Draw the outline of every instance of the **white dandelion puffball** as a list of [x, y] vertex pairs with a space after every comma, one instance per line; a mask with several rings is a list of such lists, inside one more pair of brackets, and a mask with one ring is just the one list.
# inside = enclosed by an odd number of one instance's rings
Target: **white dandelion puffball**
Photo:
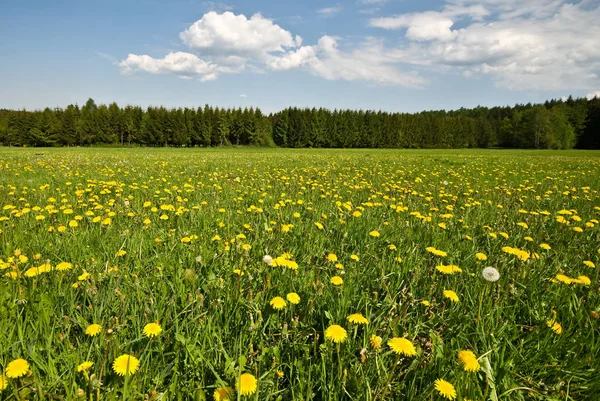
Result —
[[195, 259], [197, 263], [202, 263], [202, 256], [200, 255], [195, 258]]
[[263, 262], [269, 265], [273, 262], [273, 258], [269, 255], [265, 255], [263, 258]]
[[493, 282], [497, 281], [500, 277], [500, 273], [499, 272], [496, 268], [492, 267], [487, 267], [483, 269], [482, 274], [483, 278], [488, 281]]

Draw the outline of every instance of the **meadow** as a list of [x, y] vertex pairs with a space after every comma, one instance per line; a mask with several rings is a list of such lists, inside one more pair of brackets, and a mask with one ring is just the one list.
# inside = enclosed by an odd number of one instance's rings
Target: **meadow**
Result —
[[547, 400], [600, 400], [600, 151], [177, 149], [1, 149], [0, 159], [0, 400]]

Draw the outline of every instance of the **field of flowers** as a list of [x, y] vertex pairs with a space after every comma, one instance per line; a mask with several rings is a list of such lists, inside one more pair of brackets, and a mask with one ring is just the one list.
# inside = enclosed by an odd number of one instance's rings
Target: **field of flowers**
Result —
[[298, 150], [224, 149], [209, 150], [145, 149], [0, 149], [0, 400], [600, 400], [600, 152]]

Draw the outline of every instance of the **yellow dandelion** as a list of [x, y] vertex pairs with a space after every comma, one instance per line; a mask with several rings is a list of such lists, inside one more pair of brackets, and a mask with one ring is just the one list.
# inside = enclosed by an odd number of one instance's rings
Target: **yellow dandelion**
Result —
[[337, 255], [332, 253], [329, 253], [327, 256], [327, 260], [331, 262], [337, 262], [338, 260]]
[[62, 262], [57, 265], [56, 266], [56, 270], [60, 271], [64, 271], [69, 270], [72, 268], [72, 264], [68, 262]]
[[236, 383], [236, 387], [238, 391], [241, 395], [251, 395], [255, 393], [257, 389], [257, 379], [253, 375], [248, 373], [243, 373], [240, 377]]
[[90, 361], [86, 361], [77, 366], [77, 372], [83, 372], [88, 370], [92, 367], [94, 363]]
[[540, 243], [540, 248], [546, 250], [550, 250], [551, 248], [549, 244], [543, 243], [541, 245]]
[[340, 343], [345, 341], [347, 337], [347, 331], [342, 327], [338, 325], [330, 325], [325, 331], [325, 337], [335, 343]]
[[374, 230], [370, 232], [369, 233], [370, 236], [375, 238], [380, 237], [380, 233], [377, 231]]
[[546, 322], [548, 327], [550, 327], [554, 333], [558, 335], [562, 334], [563, 330], [562, 325], [554, 320], [555, 319], [551, 319]]
[[220, 387], [214, 390], [213, 397], [215, 401], [233, 401], [234, 399], [233, 390], [231, 387], [225, 386], [227, 387]]
[[270, 304], [274, 309], [279, 310], [284, 309], [286, 306], [286, 302], [282, 297], [276, 296], [278, 297], [274, 297], [270, 302]]
[[133, 356], [128, 354], [124, 354], [115, 359], [113, 363], [113, 369], [116, 374], [120, 376], [132, 375], [136, 373], [139, 367], [139, 360]]
[[456, 399], [456, 392], [454, 386], [450, 383], [442, 379], [437, 379], [435, 382], [435, 388], [439, 393], [442, 396], [450, 400], [452, 400]]
[[95, 336], [99, 334], [102, 330], [102, 326], [98, 324], [92, 324], [88, 326], [85, 332], [88, 336]]
[[430, 302], [431, 301], [426, 300], [422, 300], [421, 303], [422, 304], [425, 306], [429, 307], [431, 305]]
[[595, 264], [591, 261], [587, 260], [583, 262], [585, 266], [592, 268], [596, 267], [595, 266]]
[[336, 286], [339, 286], [343, 284], [343, 279], [341, 277], [337, 276], [333, 276], [330, 280], [330, 283]]
[[371, 336], [369, 341], [371, 347], [376, 350], [380, 348], [382, 343], [382, 339], [381, 337], [374, 334], [372, 335]]
[[563, 274], [557, 274], [555, 277], [558, 281], [563, 283], [566, 284], [571, 284], [573, 280], [567, 276]]
[[144, 326], [143, 333], [146, 337], [150, 338], [158, 336], [162, 331], [161, 327], [158, 323], [154, 322], [156, 323], [150, 323]]
[[290, 303], [295, 305], [300, 303], [300, 297], [297, 293], [293, 292], [292, 293], [288, 293], [286, 296], [286, 298]]
[[368, 319], [367, 319], [360, 313], [356, 313], [348, 316], [347, 319], [350, 323], [361, 324], [365, 325], [369, 323]]
[[8, 378], [15, 379], [24, 376], [29, 372], [30, 368], [28, 362], [24, 359], [21, 358], [14, 360], [9, 363], [6, 368], [6, 375]]
[[444, 290], [443, 293], [444, 297], [448, 298], [449, 299], [453, 302], [457, 302], [459, 301], [459, 297], [458, 296], [454, 291], [450, 290]]
[[458, 358], [460, 362], [463, 366], [464, 370], [468, 372], [476, 372], [480, 370], [480, 365], [475, 354], [471, 351], [465, 350], [461, 350], [458, 354]]
[[487, 255], [479, 252], [475, 254], [476, 259], [480, 261], [484, 261], [487, 260]]
[[8, 381], [6, 377], [2, 375], [0, 375], [0, 391], [2, 391], [6, 389], [8, 385]]
[[394, 337], [387, 342], [388, 346], [397, 354], [409, 356], [413, 356], [417, 354], [416, 350], [413, 344], [408, 339], [404, 338]]

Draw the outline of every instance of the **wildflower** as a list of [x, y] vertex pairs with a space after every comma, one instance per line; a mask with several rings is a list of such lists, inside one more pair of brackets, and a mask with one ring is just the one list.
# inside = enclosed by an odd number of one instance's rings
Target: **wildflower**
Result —
[[94, 363], [90, 361], [86, 361], [77, 366], [77, 372], [83, 372], [88, 370], [92, 367]]
[[220, 387], [214, 390], [213, 397], [215, 401], [232, 401], [234, 400], [233, 389], [230, 387], [225, 386], [227, 387]]
[[56, 266], [56, 270], [60, 271], [64, 271], [69, 270], [72, 268], [72, 264], [67, 262], [61, 262]]
[[116, 374], [120, 376], [132, 375], [136, 373], [139, 367], [139, 360], [133, 356], [128, 354], [124, 354], [115, 359], [113, 363], [113, 369]]
[[327, 256], [327, 260], [331, 262], [337, 262], [338, 260], [337, 255], [333, 254], [334, 253], [329, 253]]
[[297, 293], [293, 292], [287, 294], [286, 299], [291, 303], [295, 305], [300, 303], [300, 297]]
[[496, 268], [490, 266], [485, 268], [484, 268], [482, 272], [482, 275], [484, 279], [490, 282], [494, 282], [500, 279], [500, 274]]
[[480, 261], [484, 261], [487, 260], [487, 255], [483, 253], [476, 253], [475, 255], [476, 259]]
[[596, 267], [595, 266], [595, 264], [591, 261], [587, 260], [583, 262], [585, 266], [592, 268]]
[[30, 368], [28, 362], [24, 359], [21, 358], [14, 360], [9, 363], [6, 368], [6, 377], [13, 379], [18, 378], [24, 376], [29, 372]]
[[158, 336], [162, 331], [161, 327], [158, 323], [154, 322], [156, 323], [150, 323], [145, 326], [143, 330], [143, 333], [146, 337], [150, 338]]
[[102, 330], [102, 326], [98, 324], [92, 324], [88, 326], [85, 332], [88, 336], [93, 336], [91, 337], [98, 335]]
[[571, 281], [576, 283], [579, 284], [586, 285], [590, 285], [591, 283], [591, 282], [590, 278], [584, 275], [581, 275], [576, 278], [578, 279], [571, 279]]
[[468, 372], [476, 372], [480, 370], [480, 365], [475, 354], [471, 351], [465, 350], [461, 350], [458, 354], [458, 358], [460, 362], [463, 366], [464, 370]]
[[278, 297], [274, 297], [270, 302], [270, 304], [274, 309], [279, 310], [280, 310], [286, 307], [286, 303], [284, 299], [282, 297], [276, 296]]
[[428, 306], [426, 307], [430, 306], [430, 302], [427, 300], [422, 300], [421, 303], [422, 304], [425, 306]]
[[413, 344], [408, 339], [404, 338], [394, 337], [387, 342], [388, 346], [396, 353], [400, 355], [413, 356], [417, 354], [416, 350]]
[[359, 257], [357, 255], [353, 254], [349, 257], [353, 260], [358, 262], [359, 261]]
[[382, 339], [381, 337], [374, 334], [371, 336], [369, 341], [372, 348], [377, 350], [378, 349], [380, 348], [382, 343]]
[[273, 258], [269, 255], [264, 255], [263, 258], [263, 262], [267, 264], [267, 265], [271, 265], [273, 261]]
[[547, 243], [542, 243], [541, 245], [540, 243], [540, 248], [544, 249], [545, 250], [549, 250], [551, 249], [550, 245], [546, 244]]
[[367, 319], [360, 313], [356, 313], [348, 316], [347, 319], [350, 323], [361, 324], [365, 325], [369, 323]]
[[372, 237], [376, 238], [380, 236], [380, 233], [379, 232], [374, 230], [375, 231], [372, 231], [368, 234]]
[[345, 329], [342, 327], [338, 325], [330, 325], [325, 331], [325, 337], [335, 343], [340, 343], [345, 341], [347, 337], [347, 333]]
[[8, 381], [6, 377], [2, 375], [0, 375], [0, 392], [7, 388], [8, 384]]
[[452, 400], [456, 399], [456, 392], [454, 386], [450, 383], [442, 379], [437, 379], [435, 382], [435, 388], [439, 393], [442, 396], [450, 400]]
[[454, 291], [450, 290], [444, 290], [443, 293], [444, 297], [448, 298], [449, 299], [453, 302], [457, 302], [459, 301], [459, 297], [458, 296]]
[[446, 257], [447, 255], [447, 253], [443, 251], [437, 249], [433, 247], [427, 247], [426, 250], [436, 256], [442, 257]]
[[462, 272], [462, 269], [455, 265], [440, 265], [435, 268], [441, 273], [449, 275]]
[[548, 327], [550, 327], [554, 333], [558, 335], [562, 334], [563, 330], [562, 325], [554, 320], [555, 319], [551, 319], [546, 322]]
[[558, 281], [563, 283], [566, 284], [570, 284], [572, 283], [572, 279], [567, 276], [563, 274], [557, 274], [555, 277]]
[[343, 284], [343, 279], [341, 277], [337, 276], [333, 276], [330, 280], [330, 283], [336, 286], [339, 286]]
[[236, 387], [238, 391], [241, 395], [251, 395], [255, 393], [257, 389], [257, 379], [253, 375], [248, 373], [243, 373], [239, 378], [236, 383]]

